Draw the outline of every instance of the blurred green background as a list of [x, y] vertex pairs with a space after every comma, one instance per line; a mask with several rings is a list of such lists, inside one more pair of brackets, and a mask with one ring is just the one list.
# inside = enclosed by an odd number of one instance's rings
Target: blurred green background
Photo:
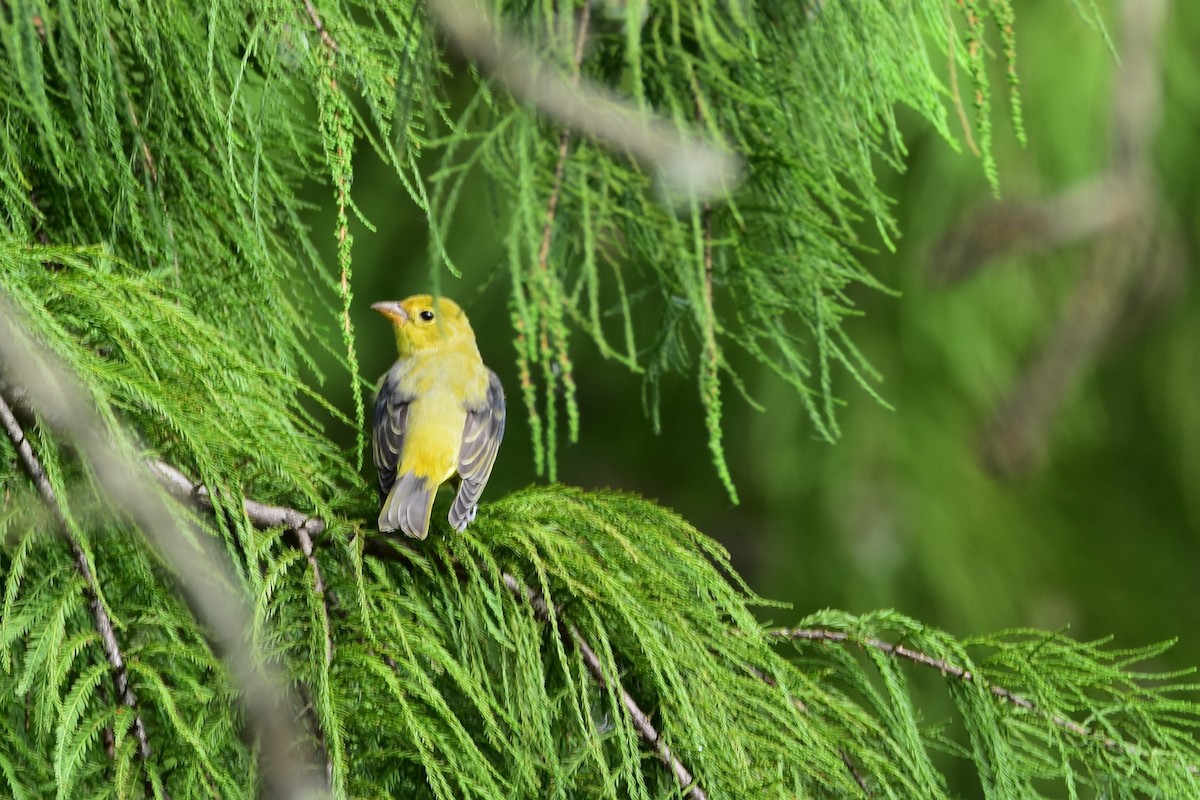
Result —
[[[879, 168], [904, 235], [894, 253], [883, 248], [869, 222], [863, 225], [865, 263], [897, 296], [858, 289], [854, 298], [864, 313], [848, 329], [882, 375], [878, 390], [893, 408], [881, 406], [844, 374], [839, 381], [841, 440], [832, 445], [818, 440], [791, 388], [745, 359], [741, 366], [753, 397], [767, 408], [757, 412], [726, 387], [725, 447], [742, 503], [732, 506], [710, 463], [694, 376], [679, 375], [664, 385], [662, 431], [656, 436], [643, 412], [640, 381], [578, 334], [572, 339], [582, 418], [580, 442], [559, 448], [559, 480], [585, 487], [616, 487], [655, 498], [728, 546], [738, 569], [757, 592], [791, 603], [792, 609], [764, 609], [764, 615], [784, 625], [823, 606], [861, 612], [889, 606], [962, 636], [1014, 627], [1065, 628], [1076, 639], [1112, 636], [1119, 647], [1180, 637], [1159, 668], [1200, 664], [1200, 307], [1189, 263], [1200, 233], [1196, 190], [1200, 155], [1200, 4], [1171, 2], [1161, 41], [1140, 57], [1152, 67], [1152, 92], [1161, 91], [1162, 117], [1143, 162], [1154, 168], [1145, 217], [1167, 256], [1147, 258], [1112, 231], [1039, 254], [1002, 253], [963, 281], [945, 287], [930, 278], [940, 239], [972, 212], [986, 213], [995, 201], [976, 157], [953, 148], [907, 115], [908, 169], [903, 175]], [[1022, 149], [1013, 134], [999, 70], [994, 115], [1003, 201], [1048, 199], [1109, 169], [1114, 138], [1114, 76], [1137, 60], [1111, 54], [1101, 33], [1084, 24], [1066, 1], [1017, 3], [1019, 61], [1028, 145]], [[509, 387], [509, 431], [484, 502], [537, 480], [518, 393], [507, 305], [509, 287], [496, 218], [503, 201], [477, 180], [461, 205], [449, 245], [464, 278], [442, 275], [442, 290], [468, 309], [485, 359]], [[365, 151], [356, 160], [355, 198], [378, 232], [355, 229], [354, 315], [363, 375], [373, 382], [395, 358], [388, 327], [368, 309], [370, 302], [429, 290], [425, 223], [387, 168]], [[1118, 314], [1101, 346], [1058, 369], [1067, 389], [1026, 470], [1001, 478], [985, 467], [986, 429], [999, 406], [1049, 339], [1072, 328], [1063, 313], [1085, 287], [1104, 284], [1113, 269]], [[332, 206], [323, 195], [311, 222], [335, 264]], [[1155, 299], [1136, 314], [1124, 311], [1151, 265], [1161, 277]], [[325, 390], [342, 408], [350, 408], [349, 387], [331, 366]], [[1122, 48], [1121, 2], [1100, 2], [1117, 48]], [[993, 242], [1002, 250], [1014, 231], [1002, 229]], [[334, 433], [350, 446], [354, 433], [342, 428]]]

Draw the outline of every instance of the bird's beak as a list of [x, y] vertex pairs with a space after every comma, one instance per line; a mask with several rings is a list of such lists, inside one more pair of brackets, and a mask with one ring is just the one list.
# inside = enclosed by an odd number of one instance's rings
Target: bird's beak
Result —
[[409, 317], [399, 301], [382, 301], [371, 304], [371, 308], [384, 316], [396, 324], [403, 324], [409, 321]]

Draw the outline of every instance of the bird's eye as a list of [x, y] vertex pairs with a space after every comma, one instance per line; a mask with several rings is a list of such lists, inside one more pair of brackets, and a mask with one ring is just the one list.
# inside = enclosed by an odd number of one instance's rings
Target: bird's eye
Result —
[[434, 313], [429, 310], [422, 310], [419, 315], [422, 320], [427, 322], [434, 320]]

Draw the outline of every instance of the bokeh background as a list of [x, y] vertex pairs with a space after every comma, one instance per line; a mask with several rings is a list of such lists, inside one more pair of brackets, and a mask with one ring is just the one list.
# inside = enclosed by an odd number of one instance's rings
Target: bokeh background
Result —
[[[640, 379], [602, 356], [582, 334], [572, 339], [582, 418], [580, 440], [559, 447], [559, 480], [569, 484], [626, 489], [656, 499], [726, 545], [751, 587], [792, 607], [763, 609], [763, 617], [786, 625], [811, 610], [834, 606], [856, 612], [892, 607], [959, 636], [1023, 627], [1062, 630], [1081, 640], [1112, 636], [1117, 647], [1180, 639], [1155, 667], [1200, 665], [1200, 302], [1192, 265], [1200, 243], [1200, 3], [1165, 1], [1166, 17], [1128, 42], [1152, 0], [1098, 2], [1117, 53], [1063, 1], [1033, 0], [1016, 5], [1026, 147], [1019, 146], [1001, 90], [994, 113], [1002, 198], [996, 199], [967, 143], [957, 151], [908, 115], [906, 172], [879, 169], [904, 236], [890, 252], [864, 222], [862, 259], [894, 295], [858, 287], [853, 297], [863, 313], [848, 329], [879, 371], [883, 406], [843, 374], [838, 385], [842, 437], [833, 445], [818, 439], [790, 387], [746, 359], [741, 367], [760, 412], [727, 390], [724, 444], [742, 502], [732, 505], [710, 462], [694, 377], [680, 374], [663, 385], [661, 431], [645, 416]], [[464, 277], [442, 276], [442, 290], [468, 308], [485, 358], [510, 388], [510, 418], [506, 441], [484, 501], [539, 480], [518, 395], [507, 306], [508, 282], [496, 221], [505, 201], [478, 178], [466, 191], [448, 246]], [[369, 303], [430, 288], [425, 222], [386, 168], [365, 151], [356, 162], [356, 202], [378, 231], [355, 228], [355, 314], [363, 376], [373, 382], [395, 357], [386, 323], [369, 311]], [[333, 212], [322, 195], [311, 220], [334, 263]], [[334, 378], [324, 388], [335, 404], [350, 408], [349, 386]], [[355, 432], [334, 430], [349, 447]]]

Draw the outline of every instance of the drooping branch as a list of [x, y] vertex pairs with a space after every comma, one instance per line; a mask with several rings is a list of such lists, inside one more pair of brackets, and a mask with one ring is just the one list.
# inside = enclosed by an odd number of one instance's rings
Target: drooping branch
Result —
[[[353, 160], [355, 141], [352, 131], [354, 114], [347, 94], [339, 85], [340, 47], [323, 20], [313, 0], [303, 0], [305, 10], [314, 28], [318, 32], [322, 46], [315, 56], [318, 81], [315, 92], [318, 109], [319, 128], [326, 150], [326, 160], [335, 193], [337, 209], [335, 227], [339, 273], [338, 291], [341, 301], [341, 331], [347, 368], [351, 376], [359, 375], [358, 360], [350, 311], [353, 298], [351, 286], [351, 253], [353, 237], [349, 227], [349, 215], [352, 204], [350, 189], [354, 179]], [[360, 380], [351, 380], [356, 436], [355, 458], [361, 458], [365, 442], [362, 432], [365, 426], [364, 407]]]
[[[944, 675], [966, 683], [984, 684], [993, 696], [1013, 706], [1041, 717], [1060, 729], [1079, 737], [1099, 744], [1107, 750], [1137, 757], [1145, 755], [1139, 748], [1098, 733], [1081, 724], [1059, 714], [1040, 707], [1030, 699], [1003, 686], [985, 681], [978, 675], [956, 664], [921, 651], [872, 637], [857, 636], [846, 632], [828, 629], [796, 628], [784, 628], [768, 631], [768, 635], [781, 639], [813, 641], [857, 646], [861, 649], [872, 649], [921, 666], [934, 669]], [[1191, 775], [1200, 775], [1200, 766], [1190, 765], [1186, 768]]]
[[[559, 381], [565, 390], [569, 422], [569, 437], [573, 442], [577, 437], [577, 412], [575, 408], [575, 382], [561, 323], [546, 308], [537, 314], [537, 344], [544, 364], [547, 396], [547, 420], [552, 432], [554, 417], [554, 388]], [[572, 129], [564, 125], [559, 137], [559, 147], [553, 180], [546, 207], [540, 244], [538, 249], [536, 274], [543, 285], [539, 293], [557, 293], [552, 288], [558, 281], [550, 266], [550, 254], [557, 212], [569, 155], [571, 151]], [[575, 88], [579, 84], [591, 13], [590, 3], [585, 3], [581, 12], [574, 47], [570, 85]], [[551, 452], [546, 460], [551, 481], [555, 480], [556, 462]], [[523, 382], [528, 376], [527, 355], [523, 349], [520, 359]], [[548, 356], [555, 353], [556, 369], [552, 367]], [[548, 443], [554, 442], [551, 433]]]
[[[864, 637], [841, 631], [827, 629], [785, 628], [768, 631], [769, 635], [776, 638], [853, 645], [863, 649], [873, 649], [918, 665], [934, 669], [946, 676], [968, 683], [979, 683], [983, 680], [975, 673], [955, 664], [920, 651], [872, 637]], [[1027, 698], [997, 684], [985, 683], [992, 695], [1014, 706], [1047, 718], [1056, 726], [1073, 734], [1100, 742], [1106, 749], [1129, 750], [1126, 746], [1109, 737], [1100, 736], [1081, 724], [1057, 714], [1045, 711]]]
[[[152, 752], [135, 692], [130, 683], [124, 656], [111, 619], [100, 598], [99, 584], [89, 565], [87, 556], [71, 532], [64, 510], [12, 407], [0, 391], [0, 422], [17, 452], [22, 465], [54, 519], [61, 534], [71, 549], [76, 567], [84, 581], [86, 595], [95, 627], [110, 667], [118, 700], [134, 714], [133, 729], [138, 746], [138, 756], [144, 763], [151, 758]], [[149, 794], [150, 779], [147, 775], [145, 779]]]
[[[693, 800], [707, 800], [707, 795], [701, 787], [695, 783], [693, 775], [663, 741], [648, 716], [616, 678], [608, 678], [605, 674], [602, 663], [588, 641], [576, 627], [558, 619], [559, 634], [571, 640], [580, 653], [586, 665], [601, 686], [608, 689], [616, 688], [638, 734], [655, 753], [663, 764], [669, 768], [687, 797]], [[530, 605], [539, 619], [549, 624], [552, 618], [549, 607], [541, 594], [530, 588], [523, 588], [515, 577], [507, 573], [502, 573], [502, 580], [510, 592]]]

